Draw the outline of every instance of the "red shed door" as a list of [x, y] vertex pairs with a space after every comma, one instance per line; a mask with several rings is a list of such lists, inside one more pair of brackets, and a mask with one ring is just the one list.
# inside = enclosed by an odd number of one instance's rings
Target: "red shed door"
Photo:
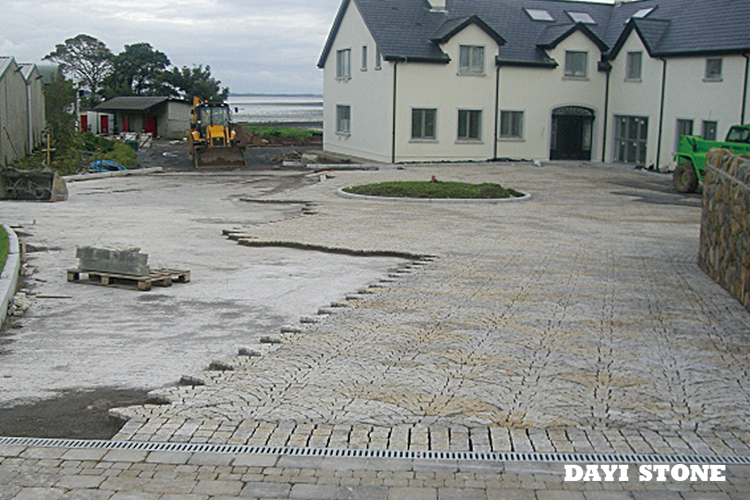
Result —
[[107, 115], [101, 115], [100, 122], [100, 134], [107, 135], [109, 134], [109, 116]]
[[157, 129], [157, 120], [155, 115], [146, 115], [144, 123], [144, 132], [152, 134], [155, 138]]

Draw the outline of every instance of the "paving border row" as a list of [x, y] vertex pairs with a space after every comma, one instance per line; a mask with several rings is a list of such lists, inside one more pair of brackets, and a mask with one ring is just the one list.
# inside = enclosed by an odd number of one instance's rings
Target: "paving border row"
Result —
[[256, 446], [215, 444], [89, 440], [50, 438], [0, 437], [0, 446], [11, 447], [65, 448], [71, 450], [113, 450], [142, 452], [199, 453], [208, 453], [242, 455], [267, 455], [321, 458], [419, 460], [471, 462], [529, 462], [552, 463], [661, 463], [750, 465], [750, 456], [666, 454], [573, 453], [502, 452], [460, 452], [413, 450], [383, 450], [361, 449], [313, 448], [279, 446]]
[[0, 326], [3, 324], [7, 316], [8, 307], [10, 302], [14, 297], [18, 281], [21, 263], [21, 252], [18, 237], [11, 227], [4, 223], [0, 223], [8, 235], [9, 245], [8, 253], [6, 261], [0, 273]]
[[418, 198], [396, 197], [389, 197], [365, 195], [345, 192], [346, 187], [342, 187], [336, 191], [337, 195], [344, 198], [373, 201], [405, 202], [412, 203], [435, 203], [458, 204], [495, 204], [525, 201], [531, 199], [532, 195], [529, 193], [522, 193], [524, 196], [507, 198], [478, 199], [460, 198], [461, 199], [441, 198]]

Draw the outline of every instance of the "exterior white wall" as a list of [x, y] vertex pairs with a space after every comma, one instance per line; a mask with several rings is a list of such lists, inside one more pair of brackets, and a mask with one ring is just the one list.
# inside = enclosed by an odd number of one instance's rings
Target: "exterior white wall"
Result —
[[192, 106], [187, 101], [167, 101], [165, 117], [157, 123], [159, 135], [165, 138], [172, 139], [180, 139], [186, 137], [190, 126]]
[[[376, 45], [354, 2], [350, 2], [326, 61], [324, 69], [324, 149], [327, 151], [386, 162], [391, 162], [392, 86], [392, 78], [393, 64], [382, 62], [381, 69], [375, 69]], [[351, 49], [351, 79], [336, 79], [337, 52], [344, 49]], [[341, 134], [336, 131], [336, 109], [338, 105], [346, 105], [351, 107], [350, 134]], [[362, 70], [362, 46], [367, 46], [367, 71]]]
[[[602, 56], [598, 47], [582, 33], [578, 32], [570, 36], [547, 54], [559, 63], [555, 69], [507, 67], [501, 67], [499, 89], [499, 111], [524, 111], [524, 130], [522, 139], [508, 139], [498, 138], [498, 146], [497, 157], [502, 158], [527, 159], [540, 160], [549, 158], [552, 138], [551, 134], [552, 112], [557, 108], [565, 106], [578, 106], [593, 110], [595, 114], [593, 125], [592, 148], [591, 154], [593, 161], [601, 156], [602, 134], [606, 84], [606, 74], [597, 70], [597, 65]], [[588, 53], [587, 78], [565, 77], [565, 51], [584, 51]]]
[[686, 119], [693, 120], [693, 135], [702, 135], [702, 121], [718, 121], [717, 140], [723, 140], [731, 125], [739, 124], [741, 117], [743, 90], [745, 82], [745, 58], [741, 56], [724, 56], [722, 66], [722, 79], [718, 81], [706, 81], [704, 77], [707, 57], [673, 58], [667, 60], [667, 90], [665, 98], [665, 106], [662, 141], [662, 154], [660, 160], [662, 166], [670, 165], [674, 167], [672, 156], [677, 140], [677, 119]]
[[[495, 82], [496, 78], [494, 61], [499, 47], [491, 37], [475, 25], [469, 25], [440, 48], [452, 59], [449, 64], [435, 64], [399, 63], [398, 70], [396, 137], [396, 161], [465, 160], [490, 160], [493, 155], [495, 108]], [[436, 140], [416, 140], [411, 137], [413, 108], [437, 108], [437, 121]], [[484, 46], [484, 74], [459, 74], [459, 54], [461, 45]], [[480, 140], [458, 140], [458, 120], [459, 110], [482, 110]]]
[[[661, 60], [650, 57], [646, 48], [637, 33], [633, 31], [618, 54], [617, 58], [611, 61], [609, 108], [607, 135], [607, 144], [604, 162], [613, 162], [616, 156], [616, 146], [615, 141], [616, 127], [615, 116], [631, 116], [646, 117], [648, 121], [648, 140], [645, 166], [655, 165], [656, 161], [661, 97], [663, 64]], [[626, 79], [627, 52], [642, 52], [642, 59], [641, 78], [632, 80]]]

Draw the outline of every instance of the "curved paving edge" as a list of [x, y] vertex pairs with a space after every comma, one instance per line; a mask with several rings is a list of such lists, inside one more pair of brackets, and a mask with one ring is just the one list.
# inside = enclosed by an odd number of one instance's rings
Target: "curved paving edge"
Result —
[[7, 316], [8, 307], [10, 302], [14, 297], [18, 281], [21, 262], [21, 256], [19, 240], [15, 232], [6, 224], [0, 223], [8, 235], [9, 243], [9, 249], [7, 259], [0, 275], [0, 325], [3, 324]]
[[520, 197], [504, 198], [482, 199], [479, 198], [475, 199], [463, 198], [459, 199], [439, 198], [417, 198], [395, 197], [387, 197], [364, 195], [349, 193], [343, 190], [349, 186], [338, 189], [336, 194], [344, 198], [378, 201], [389, 201], [415, 203], [426, 203], [471, 204], [495, 204], [522, 201], [531, 199], [531, 193], [525, 193]]

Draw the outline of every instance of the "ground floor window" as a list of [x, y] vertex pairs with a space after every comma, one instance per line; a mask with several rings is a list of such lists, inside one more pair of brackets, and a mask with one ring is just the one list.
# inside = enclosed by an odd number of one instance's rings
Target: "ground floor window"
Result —
[[648, 126], [648, 118], [635, 116], [615, 116], [615, 122], [616, 126], [615, 133], [615, 156], [614, 160], [617, 162], [628, 163], [645, 166], [647, 154]]
[[716, 141], [717, 137], [717, 126], [718, 126], [716, 121], [703, 121], [702, 128], [702, 136], [704, 140], [711, 141]]
[[500, 116], [500, 130], [499, 134], [501, 138], [514, 139], [519, 139], [523, 138], [523, 124], [524, 112], [520, 111], [501, 111]]
[[436, 124], [437, 110], [429, 108], [414, 108], [412, 111], [412, 117], [411, 138], [419, 140], [432, 140], [436, 139]]
[[337, 105], [336, 110], [336, 132], [340, 134], [350, 134], [350, 130], [351, 116], [350, 106], [344, 105]]
[[677, 150], [679, 141], [682, 136], [687, 135], [693, 135], [693, 120], [687, 119], [678, 119], [677, 122], [676, 129], [675, 150]]
[[481, 140], [481, 130], [482, 110], [459, 110], [458, 115], [458, 140]]

